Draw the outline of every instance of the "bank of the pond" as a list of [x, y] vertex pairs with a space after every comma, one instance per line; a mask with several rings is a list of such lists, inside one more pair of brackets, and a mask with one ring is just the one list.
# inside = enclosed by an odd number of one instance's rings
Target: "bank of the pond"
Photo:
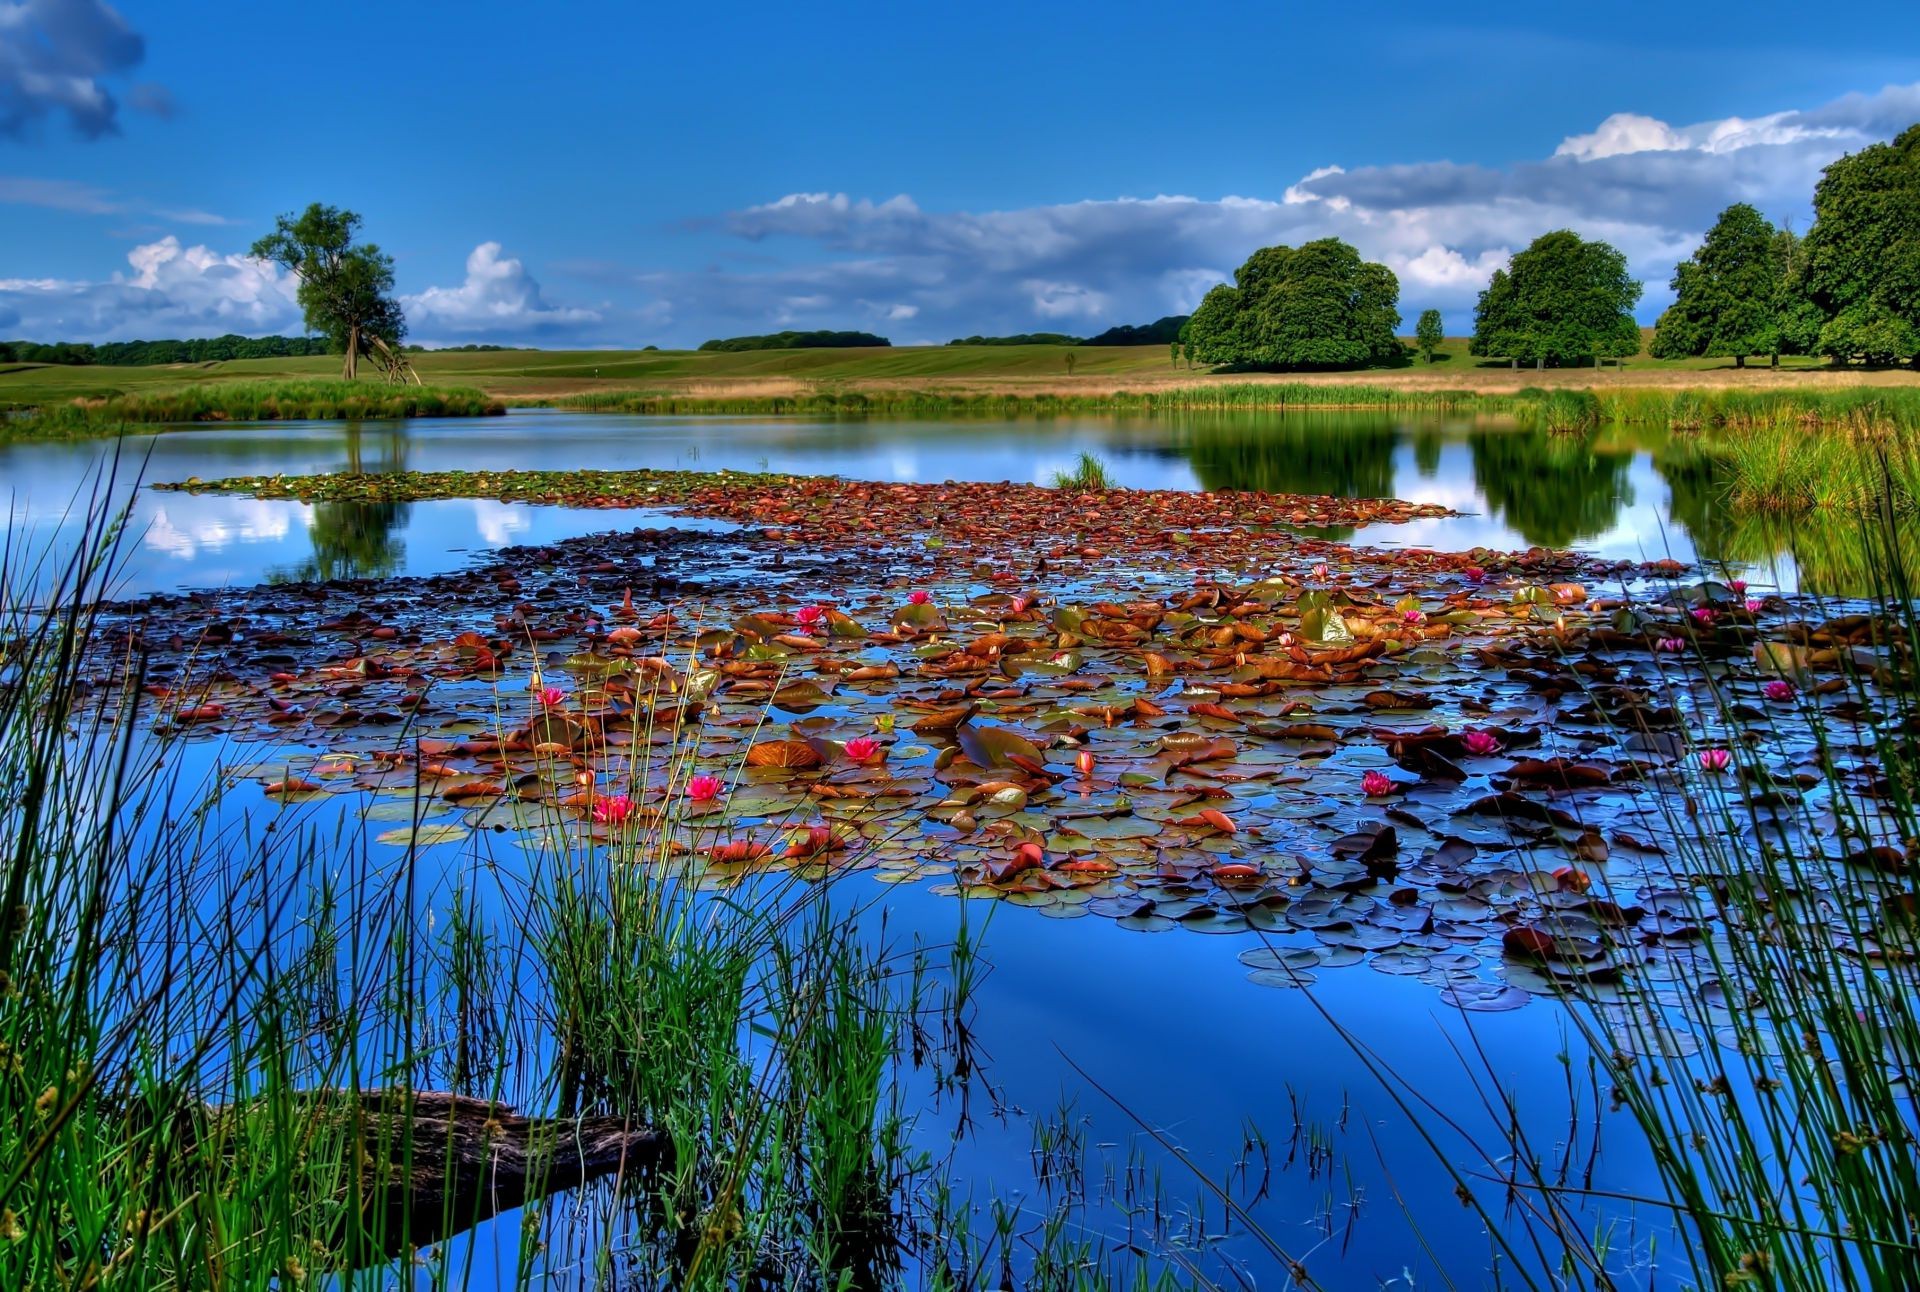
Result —
[[479, 417], [505, 414], [506, 405], [474, 388], [372, 385], [341, 381], [313, 382], [230, 382], [114, 396], [102, 399], [56, 402], [23, 410], [0, 422], [0, 438], [78, 439], [117, 435], [128, 424], [211, 423], [308, 420], [387, 420], [429, 417]]
[[529, 405], [578, 411], [641, 414], [762, 414], [1040, 417], [1092, 413], [1144, 413], [1196, 411], [1387, 410], [1513, 415], [1542, 421], [1551, 429], [1575, 430], [1608, 423], [1663, 425], [1677, 430], [1744, 429], [1789, 424], [1803, 428], [1860, 424], [1883, 425], [1909, 432], [1920, 423], [1920, 389], [1863, 385], [1836, 389], [1626, 388], [1525, 387], [1513, 392], [1457, 388], [1420, 388], [1395, 384], [1241, 381], [1158, 388], [1029, 393], [924, 387], [870, 388], [820, 387], [770, 393], [750, 390], [597, 392], [524, 402]]

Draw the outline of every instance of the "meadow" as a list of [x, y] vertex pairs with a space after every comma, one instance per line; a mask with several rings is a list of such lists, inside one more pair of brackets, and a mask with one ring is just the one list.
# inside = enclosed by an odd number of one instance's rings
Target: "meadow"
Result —
[[[947, 346], [723, 352], [610, 350], [576, 351], [421, 352], [411, 356], [422, 380], [429, 386], [469, 387], [510, 403], [537, 403], [573, 396], [619, 392], [682, 400], [732, 400], [846, 393], [1054, 396], [1083, 399], [1221, 383], [1466, 389], [1488, 393], [1511, 393], [1530, 386], [1617, 388], [1693, 386], [1757, 390], [1844, 385], [1920, 386], [1920, 372], [1831, 367], [1823, 361], [1788, 357], [1777, 371], [1761, 365], [1737, 370], [1730, 360], [1656, 360], [1643, 355], [1618, 368], [1515, 369], [1469, 357], [1464, 338], [1448, 338], [1438, 361], [1351, 372], [1280, 374], [1214, 374], [1172, 363], [1165, 347]], [[123, 368], [14, 365], [0, 371], [0, 407], [27, 407], [62, 400], [103, 398], [243, 381], [324, 381], [336, 375], [339, 363], [328, 356]], [[1063, 354], [1075, 354], [1074, 371], [1068, 375]]]

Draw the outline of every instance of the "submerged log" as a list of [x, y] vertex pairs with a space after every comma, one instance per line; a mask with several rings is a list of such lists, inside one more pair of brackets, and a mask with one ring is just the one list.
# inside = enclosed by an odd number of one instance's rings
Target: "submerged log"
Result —
[[[439, 1241], [500, 1213], [606, 1176], [652, 1169], [672, 1150], [669, 1136], [613, 1116], [528, 1118], [505, 1105], [446, 1092], [376, 1089], [308, 1091], [294, 1097], [292, 1115], [310, 1141], [323, 1143], [337, 1134], [360, 1169], [346, 1172], [336, 1189], [345, 1193], [348, 1213], [358, 1212], [362, 1241], [389, 1258]], [[267, 1115], [265, 1104], [210, 1108], [210, 1130], [218, 1135], [229, 1118]]]

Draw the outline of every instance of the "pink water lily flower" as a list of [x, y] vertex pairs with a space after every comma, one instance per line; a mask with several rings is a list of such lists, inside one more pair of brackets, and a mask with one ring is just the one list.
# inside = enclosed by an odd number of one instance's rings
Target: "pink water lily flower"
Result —
[[631, 798], [623, 793], [600, 798], [594, 802], [592, 810], [593, 819], [600, 824], [617, 826], [625, 823], [633, 814], [634, 804]]
[[1793, 683], [1784, 679], [1774, 679], [1765, 683], [1762, 689], [1767, 699], [1777, 702], [1784, 702], [1792, 699], [1796, 693], [1796, 689]]
[[931, 594], [923, 589], [915, 589], [908, 594], [908, 602], [913, 605], [922, 605], [930, 603], [932, 599]]
[[566, 693], [563, 689], [553, 686], [547, 686], [538, 693], [538, 701], [544, 707], [550, 708], [557, 707], [565, 703], [566, 699]]
[[1426, 618], [1425, 613], [1417, 609], [1410, 609], [1403, 612], [1403, 620], [1409, 624], [1419, 624], [1425, 622]]
[[1684, 639], [1675, 637], [1666, 637], [1658, 640], [1656, 644], [1659, 651], [1670, 653], [1677, 653], [1684, 650], [1686, 644]]
[[1747, 582], [1742, 579], [1734, 579], [1729, 581], [1727, 585], [1731, 591], [1737, 595], [1744, 593], [1748, 586]]
[[1701, 606], [1693, 609], [1690, 613], [1692, 618], [1697, 622], [1704, 625], [1713, 623], [1716, 617], [1715, 611], [1711, 607]]
[[1699, 761], [1701, 766], [1705, 771], [1720, 772], [1725, 770], [1730, 766], [1731, 758], [1729, 751], [1723, 748], [1712, 748], [1699, 751]]
[[1765, 603], [1763, 599], [1755, 598], [1748, 598], [1744, 603], [1745, 608], [1749, 614], [1758, 614], [1764, 609]]
[[1462, 736], [1462, 746], [1468, 754], [1477, 757], [1485, 757], [1500, 753], [1502, 746], [1498, 738], [1490, 732], [1479, 730], [1472, 730]]
[[1330, 572], [1328, 565], [1323, 562], [1317, 564], [1313, 567], [1311, 572], [1314, 579], [1320, 581], [1324, 581], [1329, 578]]
[[1468, 565], [1463, 572], [1465, 577], [1471, 582], [1477, 583], [1483, 581], [1486, 576], [1485, 568], [1475, 565]]
[[1377, 770], [1370, 770], [1365, 773], [1362, 779], [1362, 790], [1367, 797], [1378, 797], [1388, 795], [1395, 791], [1396, 785], [1392, 778]]
[[846, 755], [850, 761], [864, 764], [873, 759], [880, 751], [879, 743], [870, 737], [860, 736], [848, 740], [843, 747]]
[[724, 782], [717, 776], [703, 773], [690, 778], [686, 784], [685, 791], [687, 797], [697, 803], [709, 803], [717, 800], [724, 791]]
[[827, 619], [827, 612], [819, 605], [807, 605], [799, 608], [793, 613], [796, 624], [804, 630], [811, 631], [823, 625]]

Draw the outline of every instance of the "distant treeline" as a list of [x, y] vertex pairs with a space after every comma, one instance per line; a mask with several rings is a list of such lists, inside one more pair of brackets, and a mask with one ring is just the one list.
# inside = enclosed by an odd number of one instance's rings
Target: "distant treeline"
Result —
[[0, 362], [11, 362], [68, 365], [146, 366], [185, 363], [200, 363], [236, 359], [299, 357], [328, 354], [328, 341], [321, 337], [247, 337], [229, 333], [220, 337], [179, 340], [136, 340], [95, 344], [70, 342], [42, 343], [21, 340], [0, 343]]
[[439, 346], [431, 347], [415, 343], [406, 345], [404, 349], [410, 352], [455, 353], [478, 352], [513, 352], [531, 350], [535, 347], [495, 344], [469, 343], [456, 346]]
[[1086, 344], [1093, 346], [1167, 345], [1180, 339], [1182, 330], [1189, 319], [1189, 314], [1164, 317], [1144, 326], [1122, 325], [1111, 328], [1087, 340]]
[[711, 339], [698, 346], [700, 351], [717, 352], [737, 352], [780, 349], [890, 347], [890, 340], [874, 334], [856, 331], [789, 331], [770, 334]]
[[1028, 345], [1077, 345], [1086, 343], [1081, 338], [1059, 333], [1040, 332], [1002, 336], [982, 336], [978, 335], [955, 339], [948, 342], [948, 346], [1005, 346]]
[[1178, 341], [1182, 330], [1190, 315], [1166, 316], [1150, 324], [1140, 326], [1130, 325], [1116, 326], [1088, 339], [1059, 333], [1043, 332], [996, 336], [973, 336], [951, 340], [946, 344], [953, 346], [1067, 345], [1112, 346], [1165, 345]]

